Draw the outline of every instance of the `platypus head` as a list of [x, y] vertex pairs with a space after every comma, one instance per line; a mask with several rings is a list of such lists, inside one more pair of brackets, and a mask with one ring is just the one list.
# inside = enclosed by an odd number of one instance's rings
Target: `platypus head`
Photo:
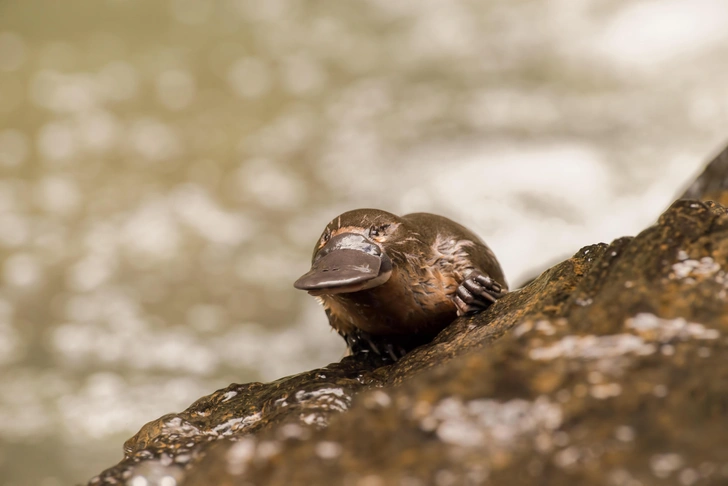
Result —
[[381, 285], [388, 281], [392, 274], [393, 264], [391, 257], [386, 250], [388, 243], [401, 238], [403, 230], [403, 221], [396, 215], [376, 209], [359, 209], [344, 213], [329, 223], [319, 239], [314, 249], [311, 269], [293, 284], [296, 288], [308, 291], [312, 295], [327, 295], [356, 292]]

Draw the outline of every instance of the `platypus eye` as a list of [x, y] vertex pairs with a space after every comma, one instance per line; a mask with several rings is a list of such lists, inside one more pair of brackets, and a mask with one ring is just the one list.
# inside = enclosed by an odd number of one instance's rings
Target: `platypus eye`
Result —
[[330, 239], [331, 235], [330, 231], [326, 230], [322, 236], [322, 238], [321, 239], [324, 244], [328, 242]]
[[387, 224], [382, 224], [384, 225], [372, 226], [369, 231], [369, 236], [372, 237], [376, 237], [384, 234], [389, 227], [391, 225]]

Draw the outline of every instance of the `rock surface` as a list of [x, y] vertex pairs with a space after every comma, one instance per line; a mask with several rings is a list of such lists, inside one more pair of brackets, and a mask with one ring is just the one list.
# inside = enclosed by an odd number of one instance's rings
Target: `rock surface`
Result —
[[711, 200], [728, 207], [728, 147], [726, 147], [706, 168], [703, 172], [686, 190], [680, 199], [698, 199], [706, 201]]
[[392, 366], [354, 358], [267, 384], [234, 384], [199, 400], [182, 413], [168, 415], [144, 426], [125, 446], [125, 459], [92, 480], [89, 484], [278, 485], [447, 485], [508, 484], [569, 485], [726, 484], [728, 477], [728, 276], [728, 214], [720, 204], [700, 201], [704, 195], [725, 202], [728, 152], [722, 153], [687, 191], [656, 223], [635, 237], [588, 246], [475, 317], [457, 319], [430, 344], [417, 349]]

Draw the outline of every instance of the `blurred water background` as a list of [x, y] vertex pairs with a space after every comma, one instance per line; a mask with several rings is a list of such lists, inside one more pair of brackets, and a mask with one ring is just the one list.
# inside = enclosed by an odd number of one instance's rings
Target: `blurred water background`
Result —
[[80, 483], [121, 458], [121, 443], [147, 422], [232, 382], [270, 380], [337, 360], [345, 349], [312, 299], [291, 285], [307, 268], [313, 244], [326, 223], [343, 210], [369, 206], [397, 212], [428, 211], [448, 215], [484, 236], [499, 257], [513, 285], [589, 244], [635, 233], [651, 222], [728, 137], [728, 2], [721, 0], [489, 0], [317, 0], [2, 0], [0, 10], [0, 484], [53, 486]]

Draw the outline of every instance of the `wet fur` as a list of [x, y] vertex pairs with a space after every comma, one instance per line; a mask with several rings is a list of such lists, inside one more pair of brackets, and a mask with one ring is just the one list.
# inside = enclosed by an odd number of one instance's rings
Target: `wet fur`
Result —
[[424, 213], [414, 213], [400, 218], [378, 211], [376, 216], [364, 215], [357, 226], [348, 221], [343, 227], [340, 218], [331, 223], [334, 227], [329, 229], [334, 235], [343, 230], [352, 231], [386, 219], [380, 213], [396, 218], [392, 223], [398, 225], [396, 236], [380, 243], [392, 260], [394, 268], [391, 278], [385, 284], [363, 291], [345, 294], [325, 295], [318, 297], [325, 309], [331, 326], [344, 336], [357, 329], [379, 336], [386, 336], [408, 348], [429, 341], [457, 316], [453, 297], [456, 290], [470, 272], [477, 270], [506, 286], [502, 272], [491, 250], [475, 235], [465, 228], [443, 217]]

